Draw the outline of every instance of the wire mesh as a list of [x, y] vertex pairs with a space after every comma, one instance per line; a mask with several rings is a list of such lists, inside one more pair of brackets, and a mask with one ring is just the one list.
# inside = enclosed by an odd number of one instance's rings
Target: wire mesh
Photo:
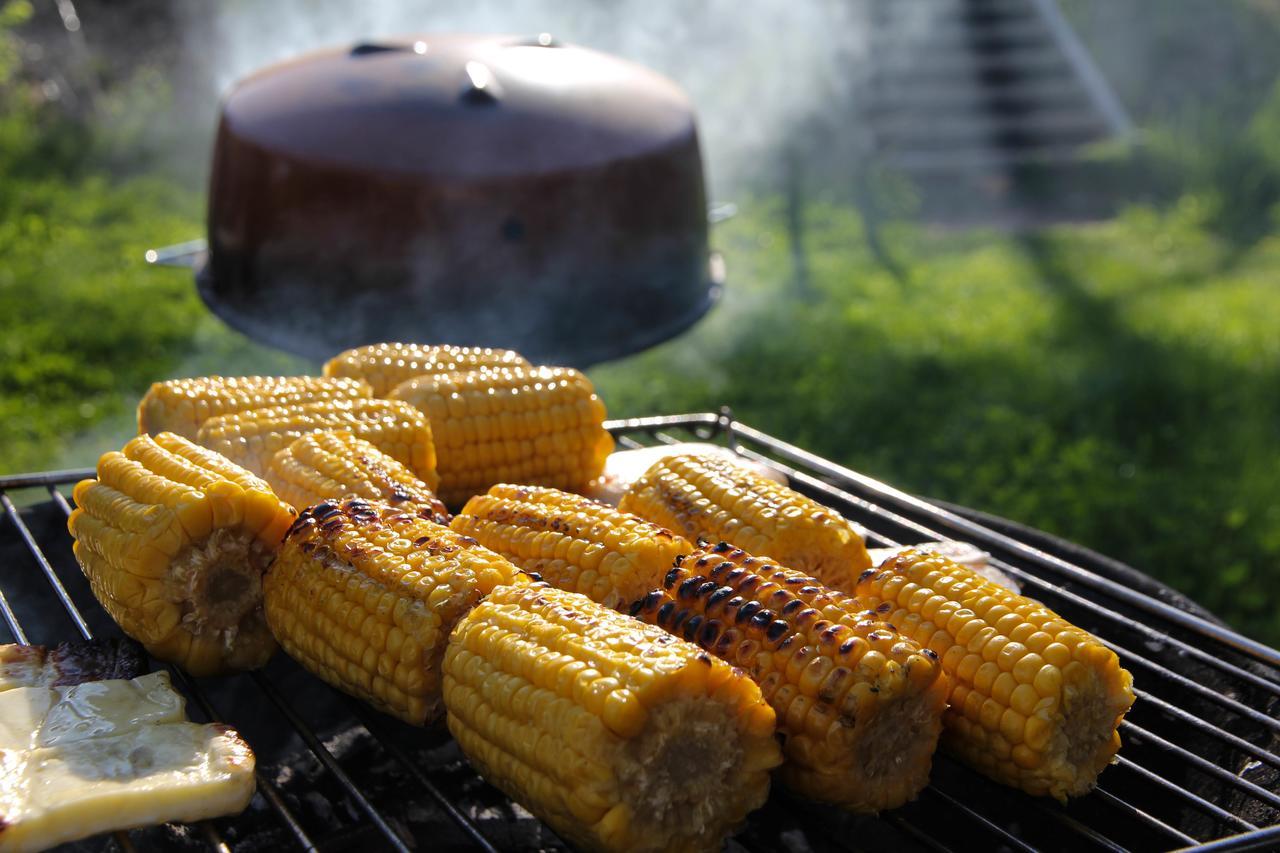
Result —
[[[1140, 699], [1122, 729], [1126, 744], [1117, 765], [1104, 773], [1098, 790], [1065, 806], [1000, 787], [939, 754], [931, 783], [917, 801], [876, 818], [843, 815], [796, 800], [780, 788], [731, 842], [731, 849], [841, 850], [881, 845], [910, 850], [1000, 849], [1005, 850], [1249, 850], [1280, 846], [1280, 810], [1277, 699], [1280, 695], [1279, 652], [1233, 631], [1149, 583], [1136, 586], [1107, 574], [1106, 563], [1076, 549], [1064, 555], [1001, 532], [779, 441], [721, 412], [609, 422], [623, 448], [694, 439], [714, 441], [783, 470], [795, 486], [866, 527], [870, 542], [881, 547], [956, 537], [980, 546], [1031, 595], [1106, 641], [1135, 673]], [[143, 838], [179, 849], [409, 849], [426, 845], [487, 850], [524, 848], [561, 849], [563, 844], [543, 825], [479, 779], [444, 733], [412, 729], [361, 707], [279, 658], [264, 672], [224, 679], [195, 680], [175, 669], [175, 681], [207, 716], [237, 726], [259, 753], [304, 757], [259, 766], [257, 795], [246, 816]], [[70, 556], [67, 533], [28, 525], [42, 505], [17, 503], [11, 495], [38, 489], [64, 522], [72, 507], [60, 489], [93, 472], [63, 471], [0, 478], [0, 502], [7, 520], [0, 532], [1, 555], [26, 554], [0, 577], [0, 614], [13, 641], [53, 642], [67, 633], [47, 616], [28, 630], [23, 613], [36, 612], [40, 598], [83, 637], [118, 632], [96, 606]], [[130, 849], [139, 831], [96, 842]]]

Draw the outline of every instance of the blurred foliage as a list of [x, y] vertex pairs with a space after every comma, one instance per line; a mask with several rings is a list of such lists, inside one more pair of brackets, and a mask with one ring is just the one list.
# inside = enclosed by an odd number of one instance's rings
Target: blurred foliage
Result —
[[[104, 135], [38, 97], [38, 89], [19, 74], [17, 40], [10, 29], [29, 15], [28, 4], [11, 2], [0, 7], [0, 325], [0, 471], [11, 472], [54, 466], [91, 465], [105, 448], [117, 446], [134, 431], [133, 405], [151, 381], [172, 376], [215, 372], [300, 370], [310, 365], [255, 345], [221, 325], [201, 304], [188, 273], [175, 270], [148, 270], [143, 262], [145, 248], [189, 239], [202, 231], [200, 197], [157, 178], [113, 178], [103, 152], [114, 155], [128, 147], [127, 131], [117, 126]], [[100, 106], [109, 116], [118, 100], [135, 96], [123, 93], [105, 97]]]
[[916, 493], [964, 504], [1029, 523], [1124, 560], [1181, 589], [1252, 634], [1280, 642], [1272, 583], [1280, 579], [1280, 393], [1280, 293], [1273, 284], [1280, 269], [1280, 237], [1263, 240], [1242, 257], [1208, 228], [1214, 202], [1190, 194], [1166, 212], [1134, 207], [1112, 222], [1050, 229], [1020, 238], [990, 233], [938, 236], [905, 226], [888, 227], [882, 237], [907, 270], [900, 281], [875, 259], [862, 236], [860, 220], [848, 208], [812, 206], [806, 213], [809, 280], [821, 297], [810, 303], [785, 298], [791, 262], [781, 202], [758, 198], [715, 234], [729, 261], [731, 285], [725, 304], [690, 334], [633, 359], [592, 371], [614, 416], [708, 410], [727, 403], [743, 421]]

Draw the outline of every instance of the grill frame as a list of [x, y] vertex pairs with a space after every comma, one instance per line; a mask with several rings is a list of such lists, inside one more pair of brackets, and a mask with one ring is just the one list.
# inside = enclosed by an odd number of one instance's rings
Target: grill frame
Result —
[[[885, 546], [943, 538], [963, 538], [991, 553], [992, 563], [1022, 583], [1025, 591], [1104, 639], [1134, 673], [1138, 703], [1121, 730], [1126, 743], [1117, 766], [1104, 772], [1098, 790], [1066, 807], [995, 786], [947, 758], [936, 758], [934, 779], [916, 802], [875, 818], [840, 816], [777, 792], [730, 843], [732, 850], [770, 849], [797, 840], [815, 850], [847, 849], [872, 839], [907, 849], [952, 850], [982, 837], [992, 849], [1039, 850], [1078, 848], [1243, 851], [1280, 846], [1280, 719], [1280, 651], [1236, 633], [1177, 595], [1114, 561], [1030, 531], [1014, 536], [989, 524], [977, 514], [928, 502], [824, 459], [735, 420], [729, 411], [618, 420], [605, 423], [623, 448], [693, 439], [722, 442], [743, 456], [779, 466], [799, 490], [840, 510], [870, 530], [869, 545]], [[262, 696], [297, 734], [357, 819], [352, 841], [309, 834], [280, 785], [259, 767], [257, 789], [279, 832], [299, 849], [321, 851], [380, 839], [386, 849], [410, 850], [415, 838], [403, 836], [361, 786], [271, 676], [256, 672], [233, 677], [242, 687]], [[0, 575], [0, 616], [14, 642], [26, 642], [25, 633], [7, 595], [19, 570], [39, 575], [79, 635], [88, 639], [95, 632], [73, 599], [88, 594], [82, 577], [59, 576], [46, 552], [52, 546], [69, 550], [69, 535], [42, 547], [9, 492], [41, 488], [65, 516], [71, 509], [62, 488], [94, 473], [87, 469], [0, 477], [0, 504], [8, 521], [0, 524], [0, 545], [10, 536], [20, 539], [31, 560]], [[462, 802], [412, 754], [418, 738], [328, 688], [323, 688], [356, 728], [361, 729], [420, 791], [414, 802], [453, 822], [471, 848], [492, 851], [511, 845], [509, 837], [494, 841], [490, 809]], [[170, 666], [176, 684], [205, 718], [237, 725], [237, 715], [223, 716], [225, 685], [200, 683]], [[231, 850], [222, 821], [206, 821], [180, 834], [215, 850]], [[517, 821], [528, 828], [520, 844], [556, 847], [555, 836], [526, 815]], [[1241, 777], [1239, 767], [1247, 759], [1271, 775], [1262, 785]], [[111, 836], [121, 849], [136, 849], [128, 832]], [[480, 783], [482, 801], [502, 798]], [[1229, 684], [1220, 691], [1204, 684]], [[1146, 651], [1134, 651], [1135, 637]]]

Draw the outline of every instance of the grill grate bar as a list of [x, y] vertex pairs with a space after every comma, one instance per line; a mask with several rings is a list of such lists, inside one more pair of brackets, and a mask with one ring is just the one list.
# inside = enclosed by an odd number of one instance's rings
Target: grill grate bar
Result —
[[93, 635], [91, 630], [59, 579], [6, 492], [0, 492], [0, 503], [18, 530], [28, 550], [35, 559], [54, 591], [62, 606], [84, 639], [92, 639]]
[[1134, 694], [1144, 705], [1151, 705], [1162, 712], [1211, 735], [1258, 760], [1280, 769], [1280, 757], [1234, 734], [1218, 728], [1204, 720], [1154, 695], [1135, 688]]
[[1277, 733], [1280, 733], [1280, 721], [1256, 710], [1240, 702], [1204, 686], [1198, 682], [1174, 672], [1135, 653], [1118, 644], [1108, 640], [1106, 644], [1123, 657], [1126, 662], [1136, 663], [1155, 672], [1177, 685], [1254, 722]]
[[930, 795], [940, 799], [986, 829], [993, 834], [999, 836], [1005, 844], [1014, 849], [1029, 853], [1035, 853], [1035, 848], [1029, 846], [1015, 836], [963, 803], [933, 785], [929, 785], [925, 790]]
[[1181, 843], [1193, 845], [1197, 843], [1196, 839], [1186, 834], [1102, 788], [1097, 786], [1090, 794], [1110, 806], [1123, 812], [1147, 825], [1163, 832], [1168, 836]]
[[29, 644], [28, 639], [2, 590], [0, 590], [0, 609], [8, 629], [15, 642], [25, 645]]
[[912, 837], [929, 848], [940, 853], [955, 853], [952, 849], [922, 830], [909, 820], [894, 812], [885, 814], [885, 819], [899, 830]]
[[[316, 851], [318, 847], [307, 834], [295, 816], [263, 773], [255, 767], [256, 787], [270, 807], [277, 813], [303, 850]], [[186, 693], [194, 699], [201, 709], [208, 721], [212, 722], [226, 719], [214, 706], [192, 677], [179, 667], [167, 664], [168, 669]], [[54, 502], [62, 511], [65, 516], [69, 517], [72, 511], [69, 503], [54, 484], [49, 484], [46, 488]]]
[[282, 714], [304, 741], [312, 752], [330, 772], [346, 792], [393, 847], [400, 853], [410, 853], [410, 849], [339, 764], [330, 751], [326, 748], [312, 729], [306, 724], [273, 684], [258, 671], [253, 671], [247, 674]]
[[389, 737], [381, 725], [373, 720], [372, 716], [354, 700], [344, 694], [341, 697], [362, 725], [379, 744], [416, 779], [449, 816], [470, 838], [479, 848], [490, 853], [498, 853], [497, 849], [487, 840], [478, 827], [458, 808], [448, 799], [417, 762]]
[[1010, 537], [995, 531], [866, 476], [857, 473], [740, 423], [733, 422], [734, 431], [808, 466], [813, 470], [852, 482], [898, 505], [914, 508], [958, 531], [977, 536], [986, 541], [1029, 559], [1059, 575], [1074, 579], [1129, 605], [1165, 619], [1173, 624], [1230, 647], [1271, 666], [1280, 666], [1280, 651], [1200, 616], [1192, 614]]
[[1280, 826], [1277, 826], [1255, 832], [1228, 837], [1190, 847], [1181, 848], [1174, 853], [1185, 853], [1193, 850], [1197, 853], [1241, 853], [1241, 851], [1264, 850], [1275, 850], [1280, 841]]
[[1202, 771], [1237, 789], [1247, 795], [1280, 809], [1280, 795], [1275, 794], [1188, 750], [1172, 742], [1129, 721], [1122, 721], [1121, 730], [1130, 732], [1164, 752], [1176, 755], [1182, 760]]
[[1068, 814], [1059, 806], [1051, 806], [1039, 800], [1032, 798], [1030, 807], [1041, 815], [1071, 830], [1077, 834], [1087, 838], [1095, 844], [1113, 853], [1130, 853], [1127, 849], [1119, 844], [1103, 835], [1092, 827], [1080, 821]]
[[1117, 755], [1114, 761], [1117, 765], [1137, 774], [1205, 814], [1230, 824], [1244, 831], [1251, 831], [1259, 829], [1255, 825], [1189, 791], [1142, 766], [1122, 755]]

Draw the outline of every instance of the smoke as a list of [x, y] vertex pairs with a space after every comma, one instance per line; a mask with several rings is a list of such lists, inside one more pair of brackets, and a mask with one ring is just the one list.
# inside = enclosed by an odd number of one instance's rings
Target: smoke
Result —
[[811, 116], [849, 109], [866, 66], [868, 3], [845, 0], [816, 0], [800, 3], [783, 0], [702, 0], [696, 4], [671, 0], [542, 0], [517, 4], [478, 0], [464, 4], [445, 4], [428, 0], [353, 2], [293, 0], [250, 0], [244, 3], [185, 6], [185, 54], [203, 62], [219, 95], [257, 68], [314, 49], [410, 33], [455, 32], [530, 34], [549, 32], [559, 40], [608, 52], [653, 68], [678, 82], [690, 96], [698, 113], [711, 194], [726, 199], [772, 166], [769, 153], [790, 140]]

